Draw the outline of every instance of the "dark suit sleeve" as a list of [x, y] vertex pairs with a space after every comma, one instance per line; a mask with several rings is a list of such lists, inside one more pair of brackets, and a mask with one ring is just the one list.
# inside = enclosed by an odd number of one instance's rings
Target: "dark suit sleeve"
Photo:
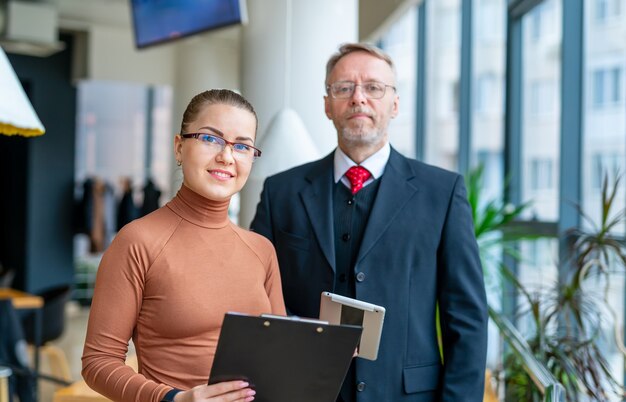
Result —
[[456, 181], [450, 202], [438, 254], [438, 299], [442, 331], [444, 366], [442, 401], [482, 401], [484, 389], [484, 379], [487, 344], [487, 304], [482, 270], [470, 210], [462, 177], [459, 176]]
[[[262, 235], [270, 240], [274, 245], [276, 247], [273, 234], [273, 228], [270, 204], [270, 193], [268, 179], [265, 179], [264, 185], [259, 204], [258, 203], [256, 212], [250, 227], [251, 230]], [[292, 315], [292, 312], [286, 307], [286, 315]]]
[[270, 201], [268, 180], [266, 179], [264, 183], [263, 189], [259, 203], [258, 203], [255, 215], [250, 225], [251, 230], [262, 235], [267, 238], [274, 244], [272, 225], [272, 219], [270, 209]]

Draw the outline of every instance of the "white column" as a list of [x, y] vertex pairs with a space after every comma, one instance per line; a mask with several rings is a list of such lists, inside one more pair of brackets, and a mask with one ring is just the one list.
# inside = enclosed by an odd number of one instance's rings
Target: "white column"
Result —
[[[336, 145], [336, 133], [332, 124], [325, 116], [323, 99], [326, 62], [342, 42], [355, 42], [358, 37], [358, 0], [248, 0], [249, 21], [242, 31], [242, 93], [255, 106], [259, 119], [259, 130], [257, 143], [273, 149], [262, 148], [264, 153], [261, 159], [255, 163], [251, 176], [241, 195], [240, 225], [247, 228], [254, 214], [263, 182], [267, 176], [322, 156], [330, 152]], [[299, 138], [287, 142], [263, 137], [269, 135], [281, 138], [292, 135]], [[277, 120], [269, 131], [269, 125], [273, 118]], [[304, 130], [299, 127], [298, 121], [303, 122]]]

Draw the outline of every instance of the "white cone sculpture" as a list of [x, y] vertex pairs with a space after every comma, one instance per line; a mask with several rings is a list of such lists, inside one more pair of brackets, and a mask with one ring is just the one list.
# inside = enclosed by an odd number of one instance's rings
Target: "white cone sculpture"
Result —
[[263, 137], [258, 146], [262, 151], [262, 156], [254, 162], [250, 176], [241, 193], [239, 219], [239, 226], [248, 228], [254, 216], [263, 186], [264, 180], [269, 176], [307, 162], [315, 160], [320, 158], [318, 148], [309, 135], [299, 115], [292, 109], [281, 109], [272, 119]]

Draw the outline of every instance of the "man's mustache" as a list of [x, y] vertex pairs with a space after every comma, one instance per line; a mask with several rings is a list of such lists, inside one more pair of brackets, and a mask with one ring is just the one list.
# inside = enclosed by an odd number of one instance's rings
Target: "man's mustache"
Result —
[[349, 117], [356, 114], [364, 114], [370, 118], [374, 116], [374, 113], [368, 108], [360, 106], [356, 107], [354, 107], [349, 110], [346, 115]]

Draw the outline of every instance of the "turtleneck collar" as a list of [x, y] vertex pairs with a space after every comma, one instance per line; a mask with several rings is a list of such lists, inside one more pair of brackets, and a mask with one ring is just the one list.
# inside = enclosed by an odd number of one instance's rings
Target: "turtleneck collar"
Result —
[[220, 201], [211, 200], [204, 197], [190, 189], [183, 184], [177, 194], [167, 205], [174, 212], [186, 220], [201, 227], [212, 228], [221, 228], [229, 225], [228, 210], [230, 200]]

